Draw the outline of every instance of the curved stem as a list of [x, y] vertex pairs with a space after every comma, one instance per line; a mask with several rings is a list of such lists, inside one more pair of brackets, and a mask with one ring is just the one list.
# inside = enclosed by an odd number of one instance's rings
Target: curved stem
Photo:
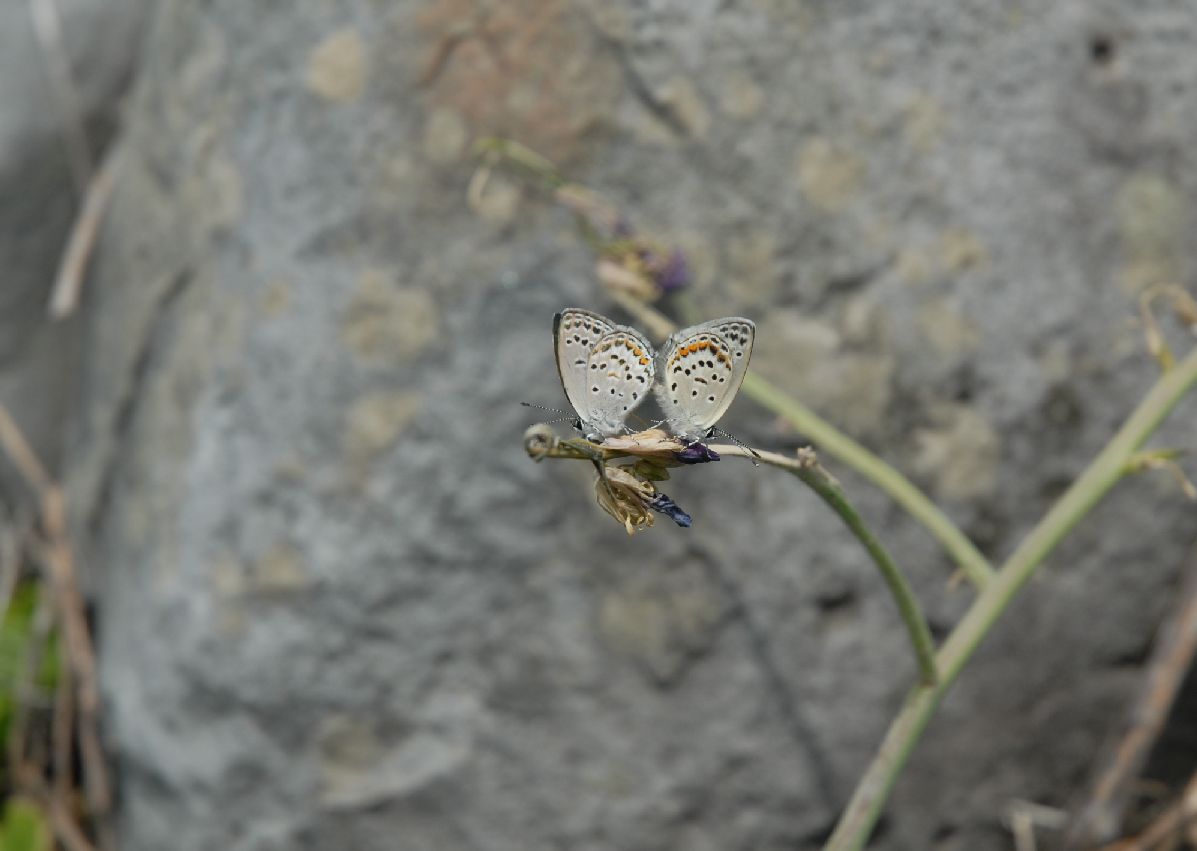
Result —
[[[924, 526], [940, 543], [974, 585], [982, 589], [993, 576], [993, 570], [988, 561], [975, 546], [926, 495], [890, 465], [793, 398], [758, 376], [750, 373], [745, 377], [741, 390], [748, 397], [782, 417], [818, 447], [872, 481]], [[660, 312], [629, 295], [612, 290], [611, 295], [624, 309], [633, 314], [655, 337], [666, 337], [677, 327]]]
[[[893, 596], [913, 647], [919, 667], [921, 683], [931, 685], [937, 682], [934, 642], [926, 619], [912, 590], [895, 562], [864, 522], [847, 498], [842, 487], [818, 462], [812, 450], [800, 450], [799, 458], [793, 459], [771, 452], [758, 452], [757, 457], [762, 462], [787, 469], [803, 481], [836, 512], [865, 548], [880, 571]], [[749, 452], [740, 447], [729, 445], [720, 445], [711, 447], [721, 454], [749, 457]]]
[[917, 520], [936, 538], [974, 585], [982, 589], [994, 576], [988, 561], [968, 538], [928, 497], [894, 468], [797, 401], [760, 377], [749, 373], [741, 387], [745, 395], [784, 418], [817, 446], [875, 483]]
[[856, 851], [864, 847], [894, 783], [941, 698], [1013, 598], [1055, 546], [1077, 524], [1123, 475], [1128, 461], [1197, 380], [1197, 348], [1160, 378], [1115, 436], [1017, 548], [972, 605], [936, 655], [941, 680], [936, 686], [921, 686], [911, 691], [825, 847], [825, 851]]

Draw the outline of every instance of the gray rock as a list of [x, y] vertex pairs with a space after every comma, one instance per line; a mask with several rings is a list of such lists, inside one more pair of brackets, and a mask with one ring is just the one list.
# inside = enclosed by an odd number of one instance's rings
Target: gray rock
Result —
[[[730, 462], [677, 472], [668, 491], [696, 520], [629, 539], [595, 507], [585, 465], [528, 463], [519, 444], [530, 414], [518, 401], [560, 401], [549, 336], [551, 313], [571, 303], [611, 312], [568, 218], [514, 183], [499, 183], [478, 215], [465, 205], [470, 139], [492, 131], [519, 137], [619, 201], [636, 222], [689, 249], [705, 314], [745, 313], [762, 321], [756, 369], [808, 398], [929, 489], [995, 558], [1006, 555], [1148, 388], [1155, 372], [1132, 325], [1136, 294], [1155, 279], [1184, 279], [1195, 259], [1186, 224], [1195, 195], [1197, 10], [1180, 0], [1152, 0], [1125, 14], [1113, 3], [666, 2], [601, 4], [601, 12], [563, 2], [166, 3], [159, 4], [130, 111], [123, 173], [90, 288], [81, 405], [69, 466], [90, 562], [101, 570], [102, 675], [121, 784], [124, 848], [772, 849], [818, 847], [915, 675], [895, 611], [865, 555], [817, 500], [785, 475]], [[1064, 805], [1124, 702], [1193, 534], [1192, 512], [1166, 480], [1146, 476], [1125, 483], [1074, 532], [988, 641], [944, 704], [896, 790], [876, 848], [1006, 849], [1002, 817], [1013, 798]], [[938, 629], [950, 628], [971, 594], [945, 585], [953, 567], [924, 532], [863, 480], [831, 464], [910, 574]], [[741, 399], [728, 427], [764, 447], [801, 442]], [[1191, 400], [1159, 438], [1161, 445], [1193, 443]]]

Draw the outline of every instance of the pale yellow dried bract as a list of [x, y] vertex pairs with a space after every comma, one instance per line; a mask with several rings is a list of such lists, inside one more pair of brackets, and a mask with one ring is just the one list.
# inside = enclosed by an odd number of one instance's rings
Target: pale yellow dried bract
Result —
[[628, 535], [633, 535], [637, 530], [651, 527], [655, 521], [653, 516], [644, 499], [654, 493], [651, 483], [643, 482], [618, 467], [606, 467], [607, 479], [597, 478], [595, 484], [596, 500], [603, 510], [623, 525]]
[[606, 466], [607, 480], [614, 485], [623, 487], [647, 497], [651, 497], [654, 493], [654, 488], [651, 483], [638, 478], [620, 466]]
[[601, 444], [602, 448], [639, 455], [680, 452], [687, 448], [677, 438], [670, 436], [663, 430], [654, 428], [633, 434], [607, 437]]

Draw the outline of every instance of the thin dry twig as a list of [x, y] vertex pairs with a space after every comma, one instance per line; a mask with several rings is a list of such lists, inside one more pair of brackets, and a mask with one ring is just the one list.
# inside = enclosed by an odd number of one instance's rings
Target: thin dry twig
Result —
[[52, 484], [51, 478], [5, 406], [0, 403], [0, 447], [8, 456], [39, 501]]
[[62, 134], [76, 187], [80, 194], [85, 192], [94, 167], [93, 158], [87, 138], [83, 111], [77, 87], [74, 81], [70, 59], [66, 50], [61, 17], [55, 0], [30, 0], [30, 10], [35, 32], [42, 48], [60, 117]]
[[89, 262], [94, 250], [99, 230], [111, 196], [119, 163], [119, 146], [113, 145], [100, 168], [90, 180], [83, 202], [76, 217], [60, 262], [48, 307], [49, 317], [60, 320], [72, 314], [77, 307]]
[[1016, 809], [1009, 814], [1008, 826], [1014, 838], [1016, 851], [1037, 851], [1037, 845], [1034, 830], [1034, 822], [1030, 814], [1024, 810]]
[[[59, 485], [53, 481], [4, 406], [0, 404], [0, 447], [6, 451], [38, 499], [44, 537], [37, 550], [51, 594], [69, 669], [64, 675], [72, 686], [65, 694], [59, 691], [56, 709], [68, 710], [79, 742], [85, 791], [91, 816], [102, 839], [107, 836], [106, 823], [112, 800], [108, 771], [99, 740], [99, 700], [94, 651], [82, 596], [77, 586], [74, 553], [69, 540], [65, 498]], [[68, 776], [69, 753], [65, 751], [69, 738], [60, 727], [61, 719], [56, 717], [54, 734], [54, 767], [64, 769], [62, 776]], [[10, 762], [15, 765], [20, 763], [24, 733], [22, 725], [14, 723], [10, 749]], [[38, 668], [35, 663], [27, 671], [28, 676]], [[73, 705], [74, 711], [63, 705], [63, 701]], [[111, 841], [104, 841], [104, 847], [111, 847]]]
[[1197, 771], [1190, 779], [1180, 801], [1184, 812], [1185, 822], [1184, 828], [1186, 841], [1197, 848]]
[[49, 811], [51, 823], [55, 833], [59, 840], [68, 851], [97, 851], [96, 846], [90, 842], [73, 816], [67, 801], [61, 800], [54, 796], [47, 796], [44, 800], [44, 805]]
[[1163, 810], [1144, 831], [1133, 837], [1125, 838], [1101, 847], [1100, 851], [1162, 851], [1179, 847], [1181, 841], [1186, 841], [1191, 845], [1195, 844], [1197, 828], [1197, 772], [1189, 780], [1183, 793]]
[[72, 781], [72, 744], [75, 719], [72, 680], [69, 666], [61, 666], [55, 690], [54, 709], [52, 725], [52, 762], [54, 783], [53, 792], [56, 797], [63, 799], [69, 799]]
[[1138, 694], [1124, 730], [1099, 767], [1086, 801], [1077, 811], [1077, 815], [1068, 832], [1065, 847], [1075, 849], [1109, 841], [1121, 832], [1123, 816], [1134, 782], [1165, 725], [1178, 692], [1197, 652], [1197, 550], [1192, 556], [1177, 604], [1168, 620], [1161, 629]]
[[44, 779], [35, 766], [25, 764], [13, 766], [16, 783], [30, 799], [38, 805], [48, 817], [55, 835], [66, 851], [97, 851], [96, 847], [83, 832], [74, 816], [69, 801], [54, 794], [47, 788]]
[[111, 809], [111, 792], [107, 769], [99, 744], [99, 699], [93, 646], [85, 614], [84, 602], [77, 585], [73, 551], [68, 541], [64, 498], [59, 487], [54, 484], [43, 498], [43, 519], [47, 532], [46, 544], [40, 555], [46, 570], [56, 603], [62, 635], [75, 686], [73, 690], [78, 706], [77, 733], [79, 737], [85, 790], [93, 817], [101, 821]]
[[1014, 839], [1016, 851], [1037, 851], [1036, 828], [1059, 830], [1066, 825], [1067, 814], [1060, 810], [1030, 801], [1016, 800], [1012, 801], [1007, 811], [1006, 824]]

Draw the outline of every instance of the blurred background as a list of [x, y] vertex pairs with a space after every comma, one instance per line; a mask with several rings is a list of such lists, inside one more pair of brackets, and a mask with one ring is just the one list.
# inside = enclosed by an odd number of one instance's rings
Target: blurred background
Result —
[[[88, 849], [571, 849], [817, 849], [827, 837], [916, 674], [899, 617], [875, 569], [832, 513], [789, 475], [732, 461], [674, 472], [668, 492], [695, 517], [689, 530], [666, 521], [630, 538], [597, 508], [587, 465], [529, 462], [521, 436], [541, 416], [519, 402], [564, 406], [552, 349], [552, 314], [575, 305], [631, 322], [596, 274], [596, 256], [573, 216], [533, 175], [497, 167], [478, 180], [477, 140], [498, 135], [538, 152], [568, 179], [603, 194], [628, 226], [682, 258], [684, 294], [701, 318], [740, 314], [758, 323], [752, 369], [857, 439], [923, 488], [995, 563], [1004, 558], [1107, 441], [1160, 374], [1145, 342], [1140, 297], [1156, 284], [1192, 285], [1197, 256], [1197, 7], [1189, 0], [968, 2], [824, 0], [208, 0], [0, 0], [0, 405], [0, 565], [5, 817], [0, 847]], [[1176, 477], [1163, 469], [1127, 479], [1076, 528], [1003, 618], [944, 702], [895, 789], [870, 847], [945, 851], [1058, 847], [1152, 687], [1160, 626], [1189, 613], [1197, 518]], [[913, 582], [937, 638], [947, 635], [975, 595], [933, 537], [870, 481], [824, 458]], [[1133, 834], [1177, 802], [1197, 758], [1196, 702], [1183, 690], [1121, 778], [1123, 804], [1081, 848]], [[809, 441], [784, 420], [742, 397], [722, 423], [747, 443], [787, 454]], [[1197, 449], [1197, 402], [1184, 401], [1152, 444]], [[1181, 353], [1193, 340], [1160, 310], [1163, 333]], [[1178, 687], [1189, 662], [1168, 661]], [[681, 320], [671, 295], [656, 307]]]

